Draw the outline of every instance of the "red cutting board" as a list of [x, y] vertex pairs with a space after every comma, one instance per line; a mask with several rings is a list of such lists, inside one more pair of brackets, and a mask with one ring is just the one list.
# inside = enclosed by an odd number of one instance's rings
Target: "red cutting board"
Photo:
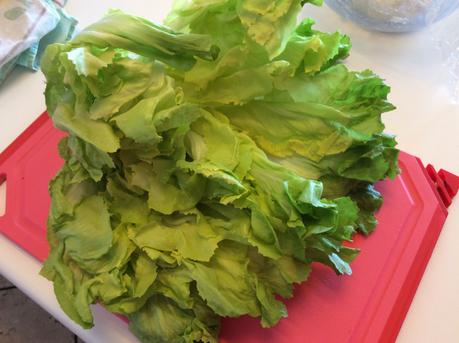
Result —
[[[287, 301], [289, 316], [272, 329], [261, 329], [256, 318], [224, 319], [221, 337], [221, 343], [256, 343], [260, 342], [293, 343], [394, 342], [398, 333], [447, 215], [446, 207], [459, 186], [459, 178], [444, 171], [436, 174], [432, 167], [425, 169], [419, 159], [402, 152], [400, 158], [401, 175], [394, 180], [378, 183], [377, 188], [384, 194], [385, 202], [377, 216], [379, 221], [378, 229], [369, 237], [357, 236], [352, 245], [361, 249], [361, 253], [352, 265], [353, 276], [336, 276], [332, 270], [315, 264], [309, 281], [295, 289], [295, 298]], [[0, 184], [6, 180], [7, 184], [5, 216], [0, 217], [0, 231], [42, 262], [49, 252], [46, 240], [46, 222], [49, 204], [48, 184], [63, 162], [57, 155], [57, 142], [65, 135], [54, 128], [47, 115], [43, 114], [9, 147], [0, 156]]]

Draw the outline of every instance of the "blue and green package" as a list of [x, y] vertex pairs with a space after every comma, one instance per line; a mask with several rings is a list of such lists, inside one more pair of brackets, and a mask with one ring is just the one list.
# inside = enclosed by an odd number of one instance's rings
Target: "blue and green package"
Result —
[[47, 45], [56, 42], [62, 42], [71, 38], [77, 23], [76, 19], [70, 16], [64, 11], [63, 7], [67, 1], [37, 0], [9, 0], [0, 4], [0, 85], [17, 64], [35, 71], [39, 69], [39, 63], [42, 53]]

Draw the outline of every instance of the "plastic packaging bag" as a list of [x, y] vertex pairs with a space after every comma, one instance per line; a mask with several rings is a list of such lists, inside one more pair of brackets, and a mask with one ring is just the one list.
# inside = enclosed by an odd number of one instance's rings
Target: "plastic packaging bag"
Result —
[[326, 0], [327, 4], [336, 11], [347, 18], [368, 29], [387, 32], [405, 32], [420, 29], [429, 25], [443, 18], [451, 13], [459, 7], [459, 0]]
[[34, 0], [0, 0], [0, 84], [16, 65], [20, 65], [38, 71], [41, 54], [46, 46], [51, 43], [70, 39], [76, 24], [76, 20], [66, 14], [62, 7], [68, 1]]
[[55, 7], [47, 2], [38, 0], [32, 1], [2, 0], [0, 4], [0, 68], [7, 63], [34, 44], [39, 42], [40, 39], [56, 27], [60, 19], [59, 15]]

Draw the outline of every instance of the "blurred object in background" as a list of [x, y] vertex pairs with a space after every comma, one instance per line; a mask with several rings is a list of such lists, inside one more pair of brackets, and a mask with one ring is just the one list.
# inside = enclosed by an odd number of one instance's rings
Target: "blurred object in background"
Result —
[[459, 104], [459, 10], [454, 12], [451, 16], [431, 26], [429, 30], [429, 34], [433, 41], [433, 46], [440, 50], [444, 73], [441, 75], [443, 82], [447, 87], [448, 91], [452, 97], [453, 101], [457, 104]]
[[459, 0], [325, 0], [328, 5], [343, 16], [368, 29], [386, 32], [407, 32], [417, 30], [436, 22], [450, 14], [459, 7]]
[[46, 46], [54, 42], [61, 42], [69, 39], [72, 35], [76, 24], [76, 20], [66, 14], [62, 7], [67, 1], [37, 0], [0, 0], [0, 84], [17, 64], [33, 70], [38, 70], [39, 66], [40, 57]]

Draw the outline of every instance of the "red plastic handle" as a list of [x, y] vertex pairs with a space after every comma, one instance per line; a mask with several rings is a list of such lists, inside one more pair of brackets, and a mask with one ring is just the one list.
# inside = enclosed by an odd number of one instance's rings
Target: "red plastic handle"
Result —
[[457, 193], [459, 189], [459, 177], [453, 174], [442, 169], [437, 173], [434, 167], [429, 164], [426, 169], [434, 188], [440, 197], [444, 205], [448, 208], [451, 204], [454, 197]]
[[443, 169], [441, 169], [438, 173], [439, 177], [444, 180], [446, 188], [450, 196], [453, 197], [458, 193], [459, 189], [459, 176], [453, 174]]

